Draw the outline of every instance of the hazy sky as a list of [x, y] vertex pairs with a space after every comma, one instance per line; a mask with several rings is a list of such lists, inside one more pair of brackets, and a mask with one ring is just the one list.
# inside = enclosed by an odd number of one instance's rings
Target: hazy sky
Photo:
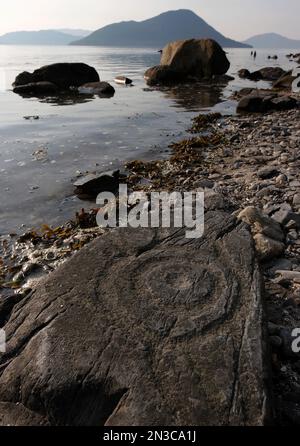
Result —
[[158, 14], [167, 10], [185, 8], [191, 9], [226, 36], [238, 39], [244, 39], [256, 34], [275, 31], [292, 38], [300, 38], [299, 24], [300, 12], [300, 0], [187, 0], [183, 1], [177, 0], [152, 0], [148, 3], [142, 0], [115, 0], [111, 1], [91, 0], [25, 0], [9, 0], [2, 3], [0, 18], [0, 34], [10, 31], [19, 30], [28, 30], [54, 28], [73, 28], [96, 29], [110, 23], [125, 20], [142, 20]]

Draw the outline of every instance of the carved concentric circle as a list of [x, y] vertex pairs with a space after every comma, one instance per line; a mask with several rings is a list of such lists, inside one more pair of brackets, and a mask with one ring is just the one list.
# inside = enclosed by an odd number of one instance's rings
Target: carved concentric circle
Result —
[[[187, 254], [186, 248], [174, 247], [173, 251], [164, 252], [152, 250], [133, 260], [131, 264], [126, 266], [126, 271], [120, 271], [118, 275], [120, 281], [116, 285], [121, 305], [122, 303], [122, 295], [130, 295], [130, 302], [132, 306], [132, 311], [136, 313], [135, 309], [137, 305], [143, 309], [139, 314], [157, 314], [157, 318], [168, 320], [173, 317], [179, 319], [185, 318], [190, 324], [191, 320], [198, 328], [202, 329], [219, 319], [225, 320], [231, 308], [238, 288], [227, 265], [222, 265], [220, 258], [205, 258], [203, 252], [199, 256], [194, 252]], [[126, 306], [129, 303], [127, 299]]]

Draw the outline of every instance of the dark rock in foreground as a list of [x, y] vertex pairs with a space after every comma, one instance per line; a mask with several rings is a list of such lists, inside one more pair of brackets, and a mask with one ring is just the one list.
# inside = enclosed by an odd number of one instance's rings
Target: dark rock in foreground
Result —
[[8, 402], [8, 403], [4, 402], [0, 404], [0, 426], [19, 426], [17, 427], [24, 426], [49, 426], [47, 420], [42, 419], [38, 413], [33, 412], [29, 410], [21, 404], [19, 404]]
[[74, 185], [76, 189], [75, 192], [80, 198], [96, 198], [99, 193], [104, 192], [111, 192], [116, 193], [119, 186], [120, 178], [120, 173], [121, 172], [117, 171], [98, 174], [90, 174], [82, 177], [75, 182]]
[[238, 112], [263, 113], [273, 111], [277, 111], [290, 110], [300, 106], [296, 99], [290, 96], [280, 95], [271, 90], [253, 90], [246, 95], [241, 98], [238, 104], [237, 109]]
[[248, 69], [243, 69], [238, 72], [239, 76], [239, 77], [255, 81], [261, 81], [259, 80], [270, 81], [275, 81], [282, 77], [282, 76], [286, 74], [286, 71], [279, 67], [266, 67], [251, 73]]
[[207, 212], [204, 238], [191, 240], [185, 239], [183, 230], [116, 230], [98, 239], [80, 252], [51, 275], [40, 288], [15, 305], [4, 328], [8, 338], [7, 352], [0, 365], [0, 424], [26, 425], [47, 424], [56, 425], [159, 426], [190, 425], [264, 425], [267, 415], [269, 402], [266, 395], [264, 362], [265, 356], [262, 323], [261, 279], [255, 257], [251, 236], [243, 223], [239, 223], [225, 212], [212, 210]]
[[160, 65], [159, 67], [154, 67], [146, 71], [145, 76], [147, 83], [151, 85], [177, 83], [188, 81], [192, 78], [195, 80], [205, 79], [209, 79], [215, 76], [219, 76], [223, 75], [228, 71], [230, 64], [226, 56], [226, 54], [218, 43], [211, 39], [192, 39], [188, 40], [176, 41], [168, 44], [163, 50]]
[[90, 82], [99, 82], [100, 80], [97, 71], [92, 67], [83, 63], [55, 63], [57, 64], [48, 65], [36, 70], [32, 73], [26, 72], [21, 73], [17, 76], [13, 85], [15, 87], [25, 86], [29, 84], [42, 83], [46, 82], [53, 84], [57, 87], [57, 90], [67, 90], [71, 87], [77, 87]]

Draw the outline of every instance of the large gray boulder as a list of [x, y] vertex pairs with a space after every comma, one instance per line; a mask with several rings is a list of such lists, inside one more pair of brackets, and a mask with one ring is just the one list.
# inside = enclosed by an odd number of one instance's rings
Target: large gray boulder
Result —
[[27, 425], [49, 424], [54, 425], [161, 426], [190, 425], [264, 425], [268, 417], [262, 299], [261, 278], [255, 257], [252, 238], [245, 225], [223, 211], [210, 210], [206, 215], [205, 236], [200, 239], [186, 240], [184, 230], [122, 229], [111, 232], [86, 247], [51, 275], [37, 290], [10, 309], [4, 328], [8, 338], [7, 353], [2, 357], [0, 368], [0, 424]]
[[161, 85], [170, 85], [183, 82], [187, 79], [182, 73], [178, 72], [167, 66], [163, 66], [159, 65], [160, 66], [155, 66], [150, 68], [145, 72], [144, 77], [148, 85], [152, 86]]
[[[170, 81], [177, 82], [187, 81], [192, 78], [197, 79], [209, 79], [215, 76], [219, 76], [223, 75], [228, 71], [230, 64], [227, 58], [226, 54], [218, 43], [211, 39], [191, 39], [189, 40], [176, 41], [168, 44], [163, 50], [160, 65], [161, 69], [152, 72], [148, 70], [145, 75], [147, 82], [151, 84], [165, 83], [165, 78], [169, 84]], [[163, 76], [163, 70], [167, 73]]]
[[286, 74], [286, 71], [279, 67], [266, 67], [259, 70], [258, 69], [258, 73], [260, 73], [262, 80], [270, 81], [274, 81], [277, 80], [285, 74]]

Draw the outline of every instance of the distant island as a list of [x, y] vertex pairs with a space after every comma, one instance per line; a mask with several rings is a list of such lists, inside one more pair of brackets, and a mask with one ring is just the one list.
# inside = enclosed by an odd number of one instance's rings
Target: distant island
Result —
[[5, 45], [69, 45], [73, 41], [77, 40], [78, 38], [88, 34], [89, 32], [85, 34], [84, 30], [74, 30], [74, 34], [71, 34], [72, 30], [68, 30], [68, 33], [61, 30], [41, 30], [39, 31], [27, 31], [11, 32], [0, 36], [0, 44]]
[[247, 39], [244, 43], [252, 46], [256, 48], [264, 48], [285, 49], [296, 49], [300, 50], [300, 40], [296, 40], [287, 38], [279, 34], [275, 33], [267, 33], [265, 34], [257, 35]]
[[141, 22], [131, 21], [112, 24], [97, 30], [88, 36], [84, 38], [71, 43], [71, 45], [109, 46], [148, 47], [164, 47], [169, 41], [194, 38], [210, 38], [216, 40], [222, 47], [243, 48], [251, 48], [249, 44], [238, 42], [228, 38], [221, 34], [193, 12], [189, 10], [181, 9], [183, 10], [169, 11], [147, 20]]
[[94, 31], [82, 29], [74, 29], [66, 28], [64, 29], [56, 29], [53, 31], [59, 31], [66, 34], [77, 37], [85, 37], [92, 33]]

